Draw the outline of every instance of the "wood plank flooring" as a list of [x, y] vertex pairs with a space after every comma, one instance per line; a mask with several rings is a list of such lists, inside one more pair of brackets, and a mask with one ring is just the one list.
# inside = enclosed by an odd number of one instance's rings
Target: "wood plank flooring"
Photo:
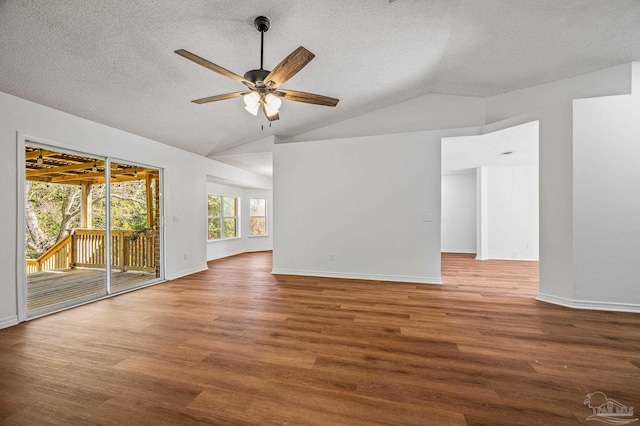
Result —
[[[48, 271], [27, 275], [27, 312], [33, 311], [48, 307], [55, 306], [74, 300], [106, 295], [106, 277], [105, 270], [79, 268], [65, 271]], [[148, 274], [137, 272], [125, 272], [113, 271], [111, 281], [112, 291], [117, 292], [141, 285], [155, 279], [155, 274]]]
[[15, 425], [517, 425], [592, 424], [585, 419], [593, 412], [583, 404], [587, 394], [597, 390], [628, 406], [640, 407], [640, 314], [572, 310], [533, 300], [537, 292], [537, 264], [533, 262], [477, 261], [467, 255], [443, 255], [443, 286], [271, 275], [271, 252], [241, 255], [209, 263], [210, 270], [0, 330], [0, 424]]

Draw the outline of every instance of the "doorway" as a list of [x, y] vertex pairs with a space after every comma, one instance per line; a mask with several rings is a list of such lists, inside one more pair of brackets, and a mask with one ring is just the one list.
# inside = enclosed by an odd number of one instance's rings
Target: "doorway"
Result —
[[26, 139], [24, 145], [24, 248], [24, 288], [22, 302], [25, 320], [164, 280], [163, 279], [161, 216], [161, 169], [90, 154], [61, 149]]

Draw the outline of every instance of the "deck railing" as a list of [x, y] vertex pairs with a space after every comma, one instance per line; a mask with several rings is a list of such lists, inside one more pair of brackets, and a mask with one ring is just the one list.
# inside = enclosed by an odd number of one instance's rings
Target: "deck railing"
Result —
[[[37, 259], [33, 260], [27, 260], [27, 274], [44, 271], [71, 269], [76, 267], [99, 268], [106, 268], [106, 234], [104, 230], [81, 229], [75, 229], [67, 236], [54, 245]], [[135, 231], [131, 230], [111, 230], [111, 263], [112, 269], [123, 271], [157, 272], [158, 251], [158, 231], [154, 230]]]
[[37, 273], [35, 272], [69, 269], [71, 268], [72, 261], [71, 257], [72, 247], [72, 235], [67, 235], [50, 248], [44, 253], [36, 259], [27, 259], [27, 274]]

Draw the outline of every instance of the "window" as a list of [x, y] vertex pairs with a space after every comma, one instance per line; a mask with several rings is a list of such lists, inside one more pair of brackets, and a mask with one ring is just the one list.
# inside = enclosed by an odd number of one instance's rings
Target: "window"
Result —
[[239, 236], [238, 227], [238, 198], [210, 194], [208, 197], [208, 239], [212, 240], [230, 238], [234, 238]]
[[267, 235], [266, 222], [266, 199], [250, 199], [250, 236], [263, 236]]

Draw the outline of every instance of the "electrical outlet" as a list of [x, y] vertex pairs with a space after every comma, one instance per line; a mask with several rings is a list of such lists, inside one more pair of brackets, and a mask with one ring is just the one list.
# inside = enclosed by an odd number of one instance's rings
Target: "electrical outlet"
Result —
[[179, 216], [173, 216], [173, 218], [172, 218], [174, 223], [179, 223]]
[[334, 261], [334, 254], [329, 254], [329, 261]]
[[184, 260], [188, 260], [189, 258], [189, 254], [188, 252], [184, 252], [184, 256], [183, 254]]
[[432, 222], [433, 220], [433, 216], [429, 214], [424, 214], [423, 217], [423, 221], [426, 222]]

